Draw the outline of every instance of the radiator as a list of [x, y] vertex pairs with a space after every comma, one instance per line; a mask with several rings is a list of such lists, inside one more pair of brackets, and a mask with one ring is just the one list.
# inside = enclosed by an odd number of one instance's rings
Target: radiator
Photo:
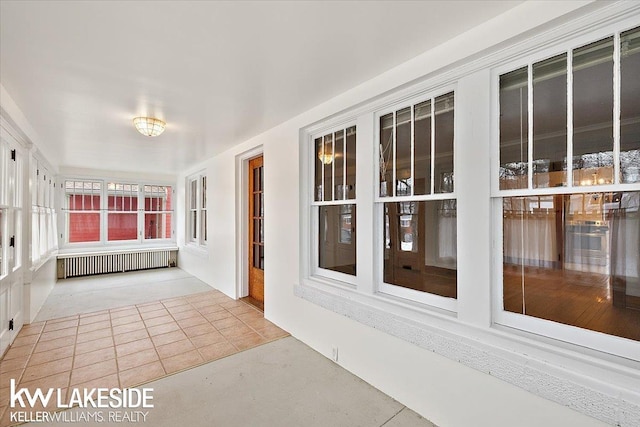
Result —
[[177, 264], [177, 250], [173, 249], [163, 249], [161, 250], [153, 250], [120, 252], [114, 253], [97, 253], [85, 254], [63, 255], [58, 255], [58, 278], [62, 279], [66, 278], [92, 275], [167, 267], [175, 267]]

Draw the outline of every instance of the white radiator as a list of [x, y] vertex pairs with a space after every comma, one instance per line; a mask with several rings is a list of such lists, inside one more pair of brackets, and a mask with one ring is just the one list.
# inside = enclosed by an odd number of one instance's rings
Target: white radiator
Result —
[[129, 251], [111, 253], [96, 253], [65, 255], [58, 255], [58, 279], [107, 273], [121, 272], [166, 267], [175, 267], [177, 264], [177, 249], [161, 249], [157, 250]]

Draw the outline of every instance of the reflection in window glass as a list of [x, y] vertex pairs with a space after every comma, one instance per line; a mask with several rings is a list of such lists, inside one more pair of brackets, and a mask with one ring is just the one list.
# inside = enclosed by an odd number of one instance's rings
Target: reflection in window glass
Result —
[[414, 107], [414, 136], [415, 140], [414, 149], [414, 164], [415, 186], [414, 195], [425, 195], [431, 193], [431, 101], [429, 100], [419, 104]]
[[355, 198], [355, 180], [356, 132], [356, 127], [353, 126], [314, 139], [314, 201], [350, 200]]
[[380, 197], [393, 196], [392, 188], [393, 168], [393, 149], [394, 127], [394, 114], [392, 113], [380, 117], [380, 144], [379, 148], [380, 188]]
[[573, 50], [573, 175], [574, 185], [593, 185], [610, 184], [613, 180], [613, 36], [577, 49]]
[[527, 188], [528, 160], [528, 75], [527, 68], [525, 67], [500, 76], [500, 190]]
[[420, 201], [389, 203], [384, 203], [385, 221], [384, 281], [386, 283], [452, 298], [457, 298], [457, 213], [455, 200], [438, 200], [436, 201]]
[[505, 310], [640, 341], [640, 258], [640, 192], [602, 193], [595, 193], [503, 198], [503, 294]]
[[621, 34], [620, 39], [620, 53], [621, 81], [620, 100], [621, 104], [620, 119], [620, 182], [625, 183], [633, 183], [640, 182], [640, 86], [638, 77], [640, 73], [640, 27]]
[[567, 182], [566, 171], [567, 142], [567, 64], [566, 53], [543, 61], [533, 64], [533, 173], [533, 188], [566, 186]]
[[319, 206], [319, 267], [325, 269], [356, 276], [356, 206], [352, 204], [348, 205]]
[[413, 184], [413, 178], [411, 172], [411, 129], [412, 125], [411, 108], [405, 108], [396, 112], [396, 196], [410, 196]]
[[440, 96], [435, 99], [435, 178], [435, 193], [450, 193], [454, 191], [454, 178], [453, 174], [454, 162], [454, 94], [452, 92], [447, 94]]

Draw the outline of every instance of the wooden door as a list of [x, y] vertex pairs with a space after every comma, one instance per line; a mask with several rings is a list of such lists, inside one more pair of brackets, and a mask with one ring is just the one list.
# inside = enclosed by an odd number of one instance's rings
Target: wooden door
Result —
[[249, 257], [248, 261], [249, 269], [249, 296], [262, 304], [264, 301], [264, 184], [263, 156], [249, 160], [249, 186], [248, 190], [249, 202], [249, 240]]

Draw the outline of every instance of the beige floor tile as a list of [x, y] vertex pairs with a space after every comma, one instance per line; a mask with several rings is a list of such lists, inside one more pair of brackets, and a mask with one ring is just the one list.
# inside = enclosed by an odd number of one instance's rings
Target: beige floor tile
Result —
[[204, 317], [211, 322], [219, 321], [222, 320], [231, 318], [235, 317], [229, 312], [224, 308], [220, 311], [218, 311], [210, 313], [204, 314]]
[[247, 305], [249, 304], [245, 304], [242, 306], [232, 307], [227, 309], [228, 311], [237, 316], [238, 315], [246, 313], [256, 313], [257, 311], [256, 309], [251, 306]]
[[115, 358], [115, 351], [113, 346], [104, 348], [81, 354], [75, 356], [73, 365], [74, 369], [83, 367]]
[[170, 307], [174, 307], [186, 305], [189, 306], [189, 304], [185, 299], [181, 298], [176, 298], [172, 299], [166, 300], [161, 301], [163, 305], [167, 308]]
[[119, 345], [116, 346], [116, 352], [118, 357], [119, 357], [148, 349], [153, 349], [154, 347], [150, 338], [146, 338]]
[[199, 312], [197, 310], [193, 309], [189, 309], [189, 310], [180, 311], [180, 312], [171, 313], [173, 317], [177, 320], [187, 319], [188, 318], [197, 317], [201, 316]]
[[139, 315], [137, 308], [133, 307], [134, 308], [121, 309], [115, 310], [117, 311], [111, 310], [110, 309], [110, 313], [111, 319], [112, 321], [117, 318], [127, 317], [130, 316], [135, 315]]
[[78, 334], [77, 339], [77, 343], [83, 343], [97, 339], [110, 337], [112, 336], [112, 332], [111, 328], [104, 328], [106, 329], [101, 329], [90, 332]]
[[75, 354], [77, 355], [86, 353], [105, 348], [113, 347], [113, 339], [110, 337], [102, 338], [86, 342], [77, 344], [75, 350]]
[[114, 327], [122, 325], [125, 325], [133, 323], [142, 321], [142, 319], [139, 314], [135, 313], [137, 314], [126, 316], [113, 318], [111, 321], [112, 326]]
[[12, 347], [29, 346], [27, 345], [34, 346], [35, 346], [35, 344], [38, 340], [38, 335], [21, 336], [19, 335], [14, 341], [11, 345]]
[[4, 375], [4, 374], [8, 372], [17, 370], [22, 369], [26, 366], [30, 356], [24, 356], [22, 357], [0, 361], [0, 374]]
[[51, 323], [53, 321], [47, 321], [43, 331], [43, 333], [59, 330], [78, 326], [79, 320], [77, 319], [73, 319], [75, 320], [67, 320], [67, 321]]
[[79, 326], [78, 331], [78, 333], [85, 333], [106, 328], [110, 328], [112, 326], [111, 325], [110, 321], [104, 321], [100, 322], [96, 322], [89, 324]]
[[204, 299], [197, 300], [192, 302], [190, 302], [193, 307], [199, 310], [202, 308], [214, 305], [217, 305], [217, 303], [208, 298], [204, 298]]
[[198, 365], [204, 362], [204, 360], [196, 349], [192, 351], [164, 359], [161, 359], [166, 372], [171, 373], [175, 372]]
[[21, 379], [24, 369], [17, 369], [19, 370], [10, 371], [0, 374], [0, 402], [4, 402], [4, 401], [9, 399], [10, 383], [11, 379], [15, 380], [17, 384]]
[[257, 333], [269, 340], [285, 337], [289, 335], [289, 333], [283, 330], [276, 326], [267, 326], [269, 327], [259, 329], [255, 329]]
[[73, 358], [71, 356], [66, 358], [57, 360], [37, 365], [27, 367], [22, 377], [22, 381], [26, 382], [42, 378], [59, 373], [71, 370]]
[[214, 360], [236, 353], [237, 349], [232, 345], [225, 341], [217, 343], [208, 345], [204, 347], [198, 349], [205, 361], [209, 361]]
[[45, 351], [50, 351], [59, 348], [71, 346], [75, 344], [76, 340], [76, 336], [69, 336], [67, 337], [59, 338], [57, 339], [40, 343], [37, 344], [34, 350], [34, 353], [37, 353]]
[[108, 313], [103, 313], [105, 314], [92, 315], [94, 316], [81, 317], [79, 323], [80, 326], [98, 322], [108, 322], [110, 321], [110, 317]]
[[69, 386], [69, 382], [71, 371], [64, 371], [66, 372], [59, 373], [35, 380], [26, 382], [24, 381], [20, 382], [19, 387], [29, 388], [30, 390], [34, 390], [39, 388], [45, 391], [50, 388], [66, 388]]
[[118, 373], [113, 373], [115, 374], [108, 375], [104, 377], [93, 379], [83, 383], [73, 385], [73, 388], [80, 389], [107, 388], [109, 389], [114, 388], [119, 388], [119, 382]]
[[79, 319], [79, 315], [72, 315], [68, 316], [54, 319], [51, 319], [44, 322], [48, 325], [50, 325], [58, 323], [66, 322]]
[[222, 335], [228, 339], [252, 333], [255, 331], [247, 326], [243, 324], [239, 325], [233, 326], [229, 328], [219, 329], [219, 331]]
[[269, 341], [265, 338], [254, 332], [243, 336], [233, 337], [229, 338], [229, 341], [240, 350], [245, 350], [265, 343]]
[[130, 306], [126, 306], [110, 309], [108, 310], [110, 314], [117, 313], [122, 313], [120, 314], [123, 315], [129, 315], [127, 314], [122, 314], [123, 313], [131, 312], [133, 313], [137, 312], [137, 307], [134, 305], [128, 305]]
[[120, 371], [119, 376], [121, 387], [130, 387], [139, 385], [154, 379], [160, 378], [166, 374], [161, 363], [158, 361], [152, 363], [136, 367], [128, 370]]
[[114, 341], [116, 345], [125, 344], [136, 340], [148, 338], [149, 336], [146, 329], [142, 329], [131, 332], [122, 334], [114, 335]]
[[178, 324], [174, 322], [170, 322], [172, 323], [168, 323], [147, 328], [148, 331], [150, 336], [153, 336], [162, 334], [178, 330], [180, 330], [180, 328]]
[[78, 368], [74, 368], [71, 373], [70, 385], [74, 385], [82, 383], [98, 378], [117, 373], [117, 367], [115, 359], [110, 359], [100, 362], [94, 363], [90, 365]]
[[31, 366], [65, 358], [70, 357], [74, 355], [74, 345], [62, 347], [52, 350], [38, 353], [34, 353], [29, 360], [28, 364]]
[[242, 321], [251, 327], [255, 329], [260, 329], [268, 327], [273, 326], [273, 324], [267, 320], [263, 318], [242, 318]]
[[167, 307], [167, 310], [173, 315], [187, 311], [197, 311], [188, 303], [184, 305], [172, 306]]
[[227, 318], [220, 320], [213, 321], [211, 322], [218, 330], [222, 329], [226, 329], [232, 327], [246, 326], [239, 320], [234, 317], [229, 317], [231, 318]]
[[177, 320], [177, 322], [182, 329], [186, 328], [199, 325], [205, 324], [209, 324], [209, 323], [206, 318], [205, 318], [198, 314], [198, 316], [196, 317], [189, 317], [191, 318]]
[[167, 358], [190, 351], [196, 349], [194, 345], [188, 340], [181, 340], [168, 344], [156, 347], [157, 352], [161, 359]]
[[107, 309], [104, 310], [96, 311], [93, 312], [83, 313], [80, 314], [80, 319], [88, 317], [92, 317], [94, 316], [106, 314], [108, 315], [109, 314], [109, 310]]
[[205, 334], [196, 336], [191, 338], [191, 342], [198, 348], [204, 347], [213, 344], [222, 342], [226, 342], [226, 338], [221, 334], [216, 331]]
[[159, 358], [155, 349], [153, 348], [149, 349], [140, 351], [117, 358], [118, 368], [120, 370], [125, 370], [150, 363], [159, 360]]
[[70, 336], [75, 336], [78, 332], [78, 327], [71, 327], [69, 328], [62, 329], [46, 332], [44, 332], [40, 335], [39, 342], [49, 341], [50, 340]]
[[138, 305], [136, 306], [138, 310], [141, 314], [144, 313], [156, 311], [164, 309], [164, 306], [159, 302], [155, 302], [151, 303]]
[[140, 320], [135, 322], [122, 325], [114, 326], [112, 327], [114, 335], [131, 332], [136, 331], [134, 330], [144, 329], [145, 327], [144, 323]]
[[148, 327], [155, 326], [167, 323], [174, 322], [174, 318], [170, 315], [169, 314], [161, 316], [145, 319], [144, 322], [147, 328]]
[[163, 308], [151, 311], [149, 311], [141, 312], [140, 314], [143, 320], [146, 320], [158, 317], [166, 316], [170, 315], [168, 311], [162, 307]]
[[188, 337], [190, 338], [209, 333], [217, 332], [215, 328], [207, 322], [206, 323], [188, 327], [183, 327], [183, 330]]
[[230, 300], [229, 301], [225, 301], [220, 303], [221, 306], [228, 309], [228, 308], [237, 307], [241, 307], [245, 305], [247, 305], [246, 304], [240, 301]]
[[179, 330], [174, 331], [163, 334], [152, 336], [151, 338], [153, 342], [156, 347], [163, 345], [169, 344], [178, 341], [183, 340], [188, 338], [183, 331]]
[[23, 346], [19, 347], [11, 347], [5, 354], [2, 360], [7, 361], [13, 359], [21, 359], [30, 355], [34, 350], [34, 346]]
[[226, 311], [226, 309], [217, 304], [212, 305], [205, 306], [197, 309], [203, 315], [222, 311]]
[[27, 324], [29, 325], [24, 325], [19, 334], [20, 337], [23, 337], [33, 335], [37, 335], [41, 333], [44, 327], [45, 323], [46, 322], [36, 322], [38, 323]]

